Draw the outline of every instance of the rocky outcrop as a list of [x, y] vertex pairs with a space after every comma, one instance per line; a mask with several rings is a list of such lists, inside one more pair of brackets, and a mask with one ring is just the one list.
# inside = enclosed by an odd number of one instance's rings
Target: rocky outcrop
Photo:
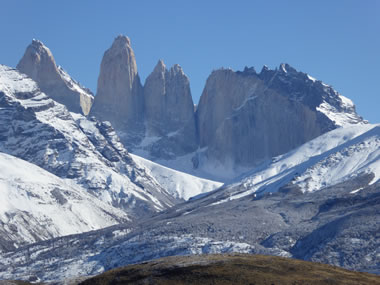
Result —
[[191, 95], [189, 79], [184, 73], [181, 67], [176, 64], [168, 71], [161, 59], [146, 80], [144, 88], [145, 119], [146, 131], [146, 136], [158, 137], [161, 138], [147, 147], [153, 157], [170, 158], [177, 155], [182, 155], [194, 151], [197, 147], [197, 140], [195, 124], [194, 105]]
[[340, 95], [330, 87], [314, 79], [306, 74], [298, 72], [289, 66], [282, 64], [279, 69], [273, 71], [266, 68], [259, 74], [252, 68], [247, 68], [242, 72], [235, 72], [229, 69], [221, 69], [213, 72], [208, 78], [197, 109], [197, 118], [200, 143], [200, 147], [206, 149], [206, 159], [216, 160], [225, 165], [249, 167], [274, 156], [284, 153], [336, 127], [341, 124], [362, 122], [362, 120], [356, 113], [352, 102]]
[[133, 144], [140, 140], [141, 136], [144, 132], [143, 118], [144, 112], [142, 87], [140, 81], [137, 71], [137, 67], [134, 53], [131, 47], [130, 41], [128, 37], [119, 35], [114, 41], [112, 45], [104, 54], [101, 64], [98, 82], [97, 92], [91, 114], [96, 116], [98, 119], [110, 121], [115, 128], [124, 132], [124, 140], [128, 145]]
[[24, 73], [37, 82], [41, 90], [54, 100], [65, 105], [70, 111], [80, 113], [87, 115], [91, 108], [93, 100], [93, 96], [90, 90], [81, 86], [78, 82], [74, 80], [60, 67], [56, 65], [54, 58], [50, 50], [41, 42], [37, 40], [33, 40], [31, 44], [27, 48], [24, 55], [18, 64], [17, 69]]

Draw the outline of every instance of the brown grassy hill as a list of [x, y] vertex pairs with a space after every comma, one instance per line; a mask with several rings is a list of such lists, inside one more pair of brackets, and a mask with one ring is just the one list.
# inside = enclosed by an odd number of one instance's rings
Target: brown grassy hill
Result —
[[349, 271], [341, 268], [319, 263], [315, 263], [292, 259], [272, 256], [240, 254], [232, 255], [212, 255], [180, 256], [163, 258], [140, 264], [132, 265], [112, 270], [82, 282], [83, 285], [92, 284], [96, 285], [111, 284], [163, 284], [167, 285], [174, 284], [178, 285], [183, 284], [253, 284], [257, 285], [266, 284], [282, 285], [291, 284], [343, 284], [347, 285], [372, 284], [370, 285], [380, 284], [380, 276], [359, 272]]

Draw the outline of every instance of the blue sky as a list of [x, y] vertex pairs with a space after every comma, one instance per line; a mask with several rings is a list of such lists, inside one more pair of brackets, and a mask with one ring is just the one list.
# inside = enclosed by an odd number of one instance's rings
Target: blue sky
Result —
[[119, 33], [130, 37], [136, 57], [139, 73], [143, 82], [160, 58], [169, 67], [176, 63], [180, 64], [190, 79], [194, 103], [198, 102], [206, 80], [212, 70], [222, 67], [230, 67], [238, 71], [247, 66], [254, 66], [259, 72], [264, 64], [274, 69], [283, 61], [333, 86], [342, 94], [352, 99], [357, 106], [358, 113], [373, 123], [380, 123], [380, 0], [329, 0], [307, 1], [303, 0], [231, 1], [218, 0], [188, 1], [173, 0], [149, 1], [99, 1], [95, 0], [67, 1], [12, 0], [0, 2], [0, 38], [0, 63], [15, 67], [33, 37], [39, 39], [51, 49], [57, 62], [76, 79], [95, 92], [102, 55]]

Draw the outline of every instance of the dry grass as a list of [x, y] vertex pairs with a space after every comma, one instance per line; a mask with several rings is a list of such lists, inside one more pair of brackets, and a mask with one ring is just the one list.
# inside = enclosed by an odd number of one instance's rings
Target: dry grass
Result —
[[292, 259], [270, 256], [239, 254], [234, 255], [205, 255], [182, 257], [172, 257], [164, 258], [140, 264], [128, 266], [112, 270], [83, 282], [84, 285], [91, 284], [99, 285], [108, 284], [163, 284], [167, 285], [174, 284], [178, 285], [185, 284], [253, 284], [257, 285], [266, 284], [279, 284], [283, 285], [290, 284], [345, 284], [350, 285], [369, 284], [373, 285], [380, 284], [380, 276], [365, 273], [349, 271], [344, 269], [324, 264], [308, 262]]

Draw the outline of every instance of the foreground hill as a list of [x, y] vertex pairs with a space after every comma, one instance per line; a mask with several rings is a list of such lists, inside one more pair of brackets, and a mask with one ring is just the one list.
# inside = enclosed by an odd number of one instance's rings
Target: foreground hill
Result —
[[289, 284], [344, 284], [348, 285], [367, 284], [380, 284], [380, 276], [364, 273], [345, 270], [340, 268], [318, 263], [307, 262], [298, 260], [278, 257], [258, 255], [247, 255], [240, 254], [236, 255], [201, 255], [181, 257], [169, 257], [140, 264], [127, 266], [122, 268], [115, 269], [80, 283], [84, 285], [129, 284], [163, 284], [167, 285], [194, 284], [254, 284], [258, 285], [271, 284], [280, 284], [284, 285]]

